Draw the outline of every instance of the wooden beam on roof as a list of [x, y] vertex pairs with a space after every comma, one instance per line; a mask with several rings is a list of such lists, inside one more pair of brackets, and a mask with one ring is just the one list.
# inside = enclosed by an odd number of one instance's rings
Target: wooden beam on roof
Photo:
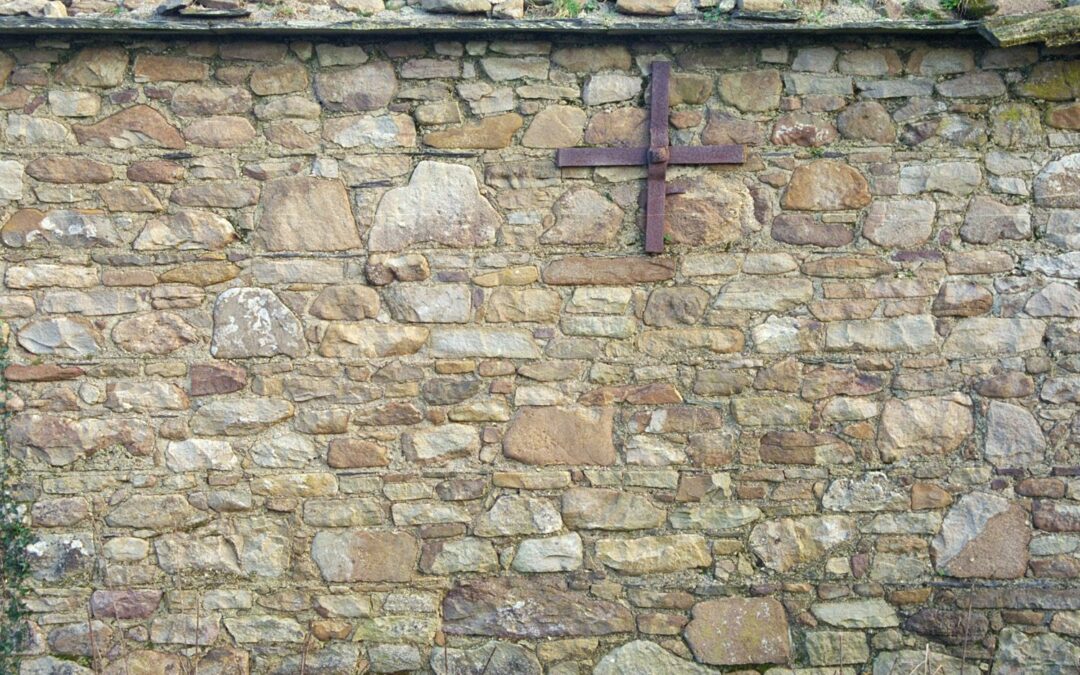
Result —
[[1043, 43], [1051, 47], [1067, 46], [1080, 43], [1080, 5], [1031, 14], [987, 18], [979, 28], [979, 32], [995, 46], [1009, 47], [1033, 43]]

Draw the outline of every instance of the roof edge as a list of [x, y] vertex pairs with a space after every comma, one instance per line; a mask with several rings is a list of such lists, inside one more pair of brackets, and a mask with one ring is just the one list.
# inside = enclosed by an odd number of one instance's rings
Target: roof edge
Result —
[[690, 37], [718, 38], [763, 35], [822, 35], [859, 34], [925, 36], [979, 35], [979, 23], [972, 21], [933, 21], [911, 20], [829, 24], [798, 23], [731, 19], [723, 20], [667, 18], [663, 19], [593, 20], [585, 18], [557, 19], [521, 19], [515, 20], [456, 17], [452, 19], [391, 19], [361, 18], [344, 22], [328, 22], [293, 20], [277, 22], [249, 22], [234, 20], [213, 20], [166, 18], [123, 18], [87, 16], [63, 18], [29, 17], [0, 17], [0, 35], [92, 35], [111, 34], [173, 36], [243, 35], [281, 36], [302, 35], [384, 37], [418, 35], [485, 34], [489, 35], [512, 34], [644, 36], [673, 38]]

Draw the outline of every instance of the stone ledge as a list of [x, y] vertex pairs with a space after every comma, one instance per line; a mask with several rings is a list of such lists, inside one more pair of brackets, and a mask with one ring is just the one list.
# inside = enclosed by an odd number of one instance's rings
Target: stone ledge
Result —
[[530, 19], [510, 20], [450, 17], [442, 18], [365, 18], [343, 22], [304, 21], [300, 20], [257, 22], [234, 20], [167, 19], [157, 18], [118, 18], [87, 16], [66, 18], [28, 17], [0, 17], [0, 34], [56, 34], [251, 35], [332, 35], [349, 36], [456, 35], [478, 33], [487, 35], [510, 34], [645, 36], [662, 36], [666, 39], [685, 37], [778, 35], [875, 34], [936, 36], [955, 35], [978, 35], [979, 22], [903, 20], [829, 24], [783, 23], [760, 21], [659, 18], [628, 18], [624, 20], [564, 19]]

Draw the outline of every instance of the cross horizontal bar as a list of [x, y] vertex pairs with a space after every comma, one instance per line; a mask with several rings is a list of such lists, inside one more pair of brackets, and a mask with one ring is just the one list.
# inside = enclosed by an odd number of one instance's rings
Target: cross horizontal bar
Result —
[[740, 145], [718, 145], [716, 146], [671, 146], [669, 164], [678, 165], [709, 164], [739, 164], [745, 161], [744, 147]]
[[566, 148], [557, 150], [557, 164], [561, 167], [620, 166], [643, 165], [647, 163], [647, 148]]
[[[561, 167], [627, 166], [647, 165], [648, 148], [569, 148], [557, 150], [557, 164]], [[719, 145], [717, 146], [671, 146], [669, 164], [676, 165], [715, 164], [739, 164], [745, 162], [745, 153], [742, 145]]]

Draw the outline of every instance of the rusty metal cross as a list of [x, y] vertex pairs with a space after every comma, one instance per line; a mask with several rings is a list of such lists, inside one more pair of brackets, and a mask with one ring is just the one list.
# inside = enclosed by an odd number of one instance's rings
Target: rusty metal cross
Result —
[[744, 147], [739, 145], [693, 146], [670, 146], [668, 132], [670, 63], [658, 61], [651, 65], [652, 82], [649, 124], [649, 148], [562, 148], [557, 151], [557, 165], [563, 167], [624, 166], [645, 165], [647, 170], [645, 251], [649, 253], [661, 253], [664, 246], [664, 226], [665, 198], [669, 191], [666, 181], [667, 165], [728, 164], [744, 163]]

